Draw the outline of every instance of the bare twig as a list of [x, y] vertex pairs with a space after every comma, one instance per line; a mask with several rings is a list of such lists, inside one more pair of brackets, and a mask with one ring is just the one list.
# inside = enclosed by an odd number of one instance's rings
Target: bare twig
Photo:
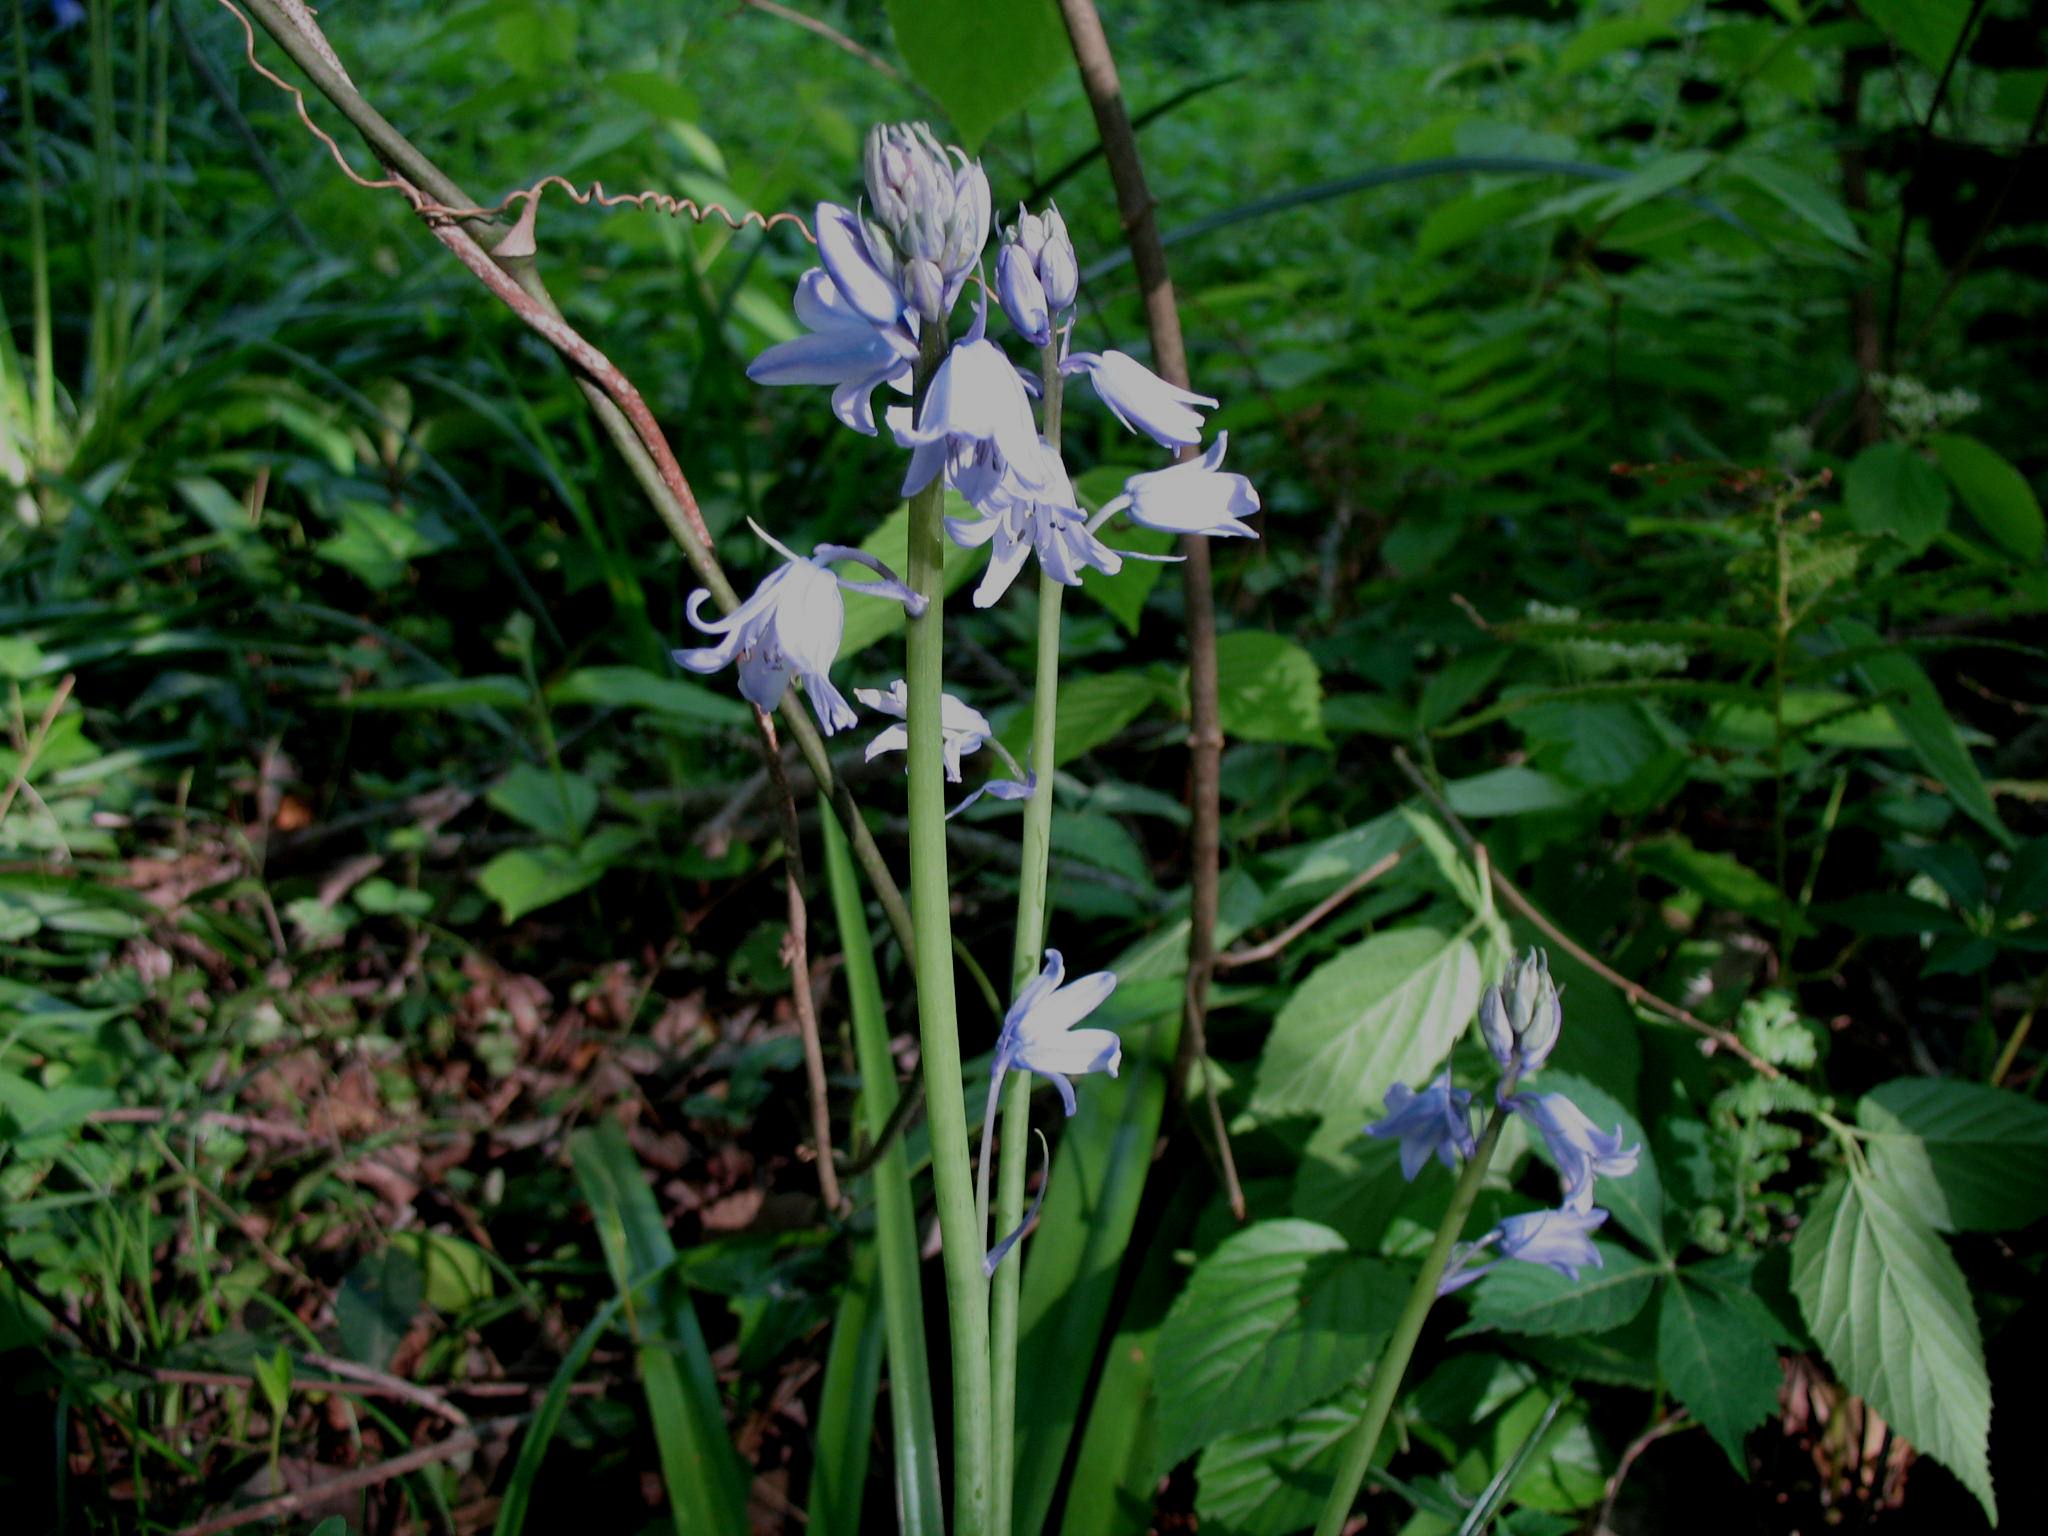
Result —
[[771, 0], [743, 0], [744, 4], [767, 15], [789, 22], [826, 40], [892, 80], [902, 80], [901, 72], [886, 60], [820, 19]]
[[209, 1536], [296, 1513], [307, 1506], [319, 1504], [400, 1478], [433, 1464], [467, 1454], [525, 1422], [526, 1414], [485, 1421], [460, 1431], [439, 1442], [311, 1486], [268, 1499], [183, 1528], [178, 1536]]
[[16, 771], [0, 796], [0, 822], [4, 820], [16, 796], [21, 792], [54, 724], [73, 690], [76, 675], [67, 673], [60, 681], [51, 699], [43, 712], [35, 729], [22, 745]]
[[1215, 965], [1218, 970], [1230, 969], [1271, 959], [1397, 865], [1414, 845], [1410, 843], [1380, 859], [1271, 938], [1256, 945], [1235, 948], [1217, 955]]
[[1774, 1079], [1782, 1075], [1776, 1067], [1749, 1049], [1732, 1033], [1711, 1024], [1619, 974], [1558, 927], [1486, 855], [1485, 848], [1403, 750], [1397, 747], [1392, 754], [1395, 762], [1464, 847], [1478, 859], [1486, 859], [1482, 866], [1497, 893], [1550, 941], [1616, 989], [1632, 1005], [1652, 1011], [1701, 1035], [1705, 1055], [1724, 1048], [1762, 1075]]
[[1681, 1407], [1651, 1425], [1624, 1450], [1607, 1484], [1600, 1515], [1593, 1528], [1597, 1536], [1610, 1530], [1610, 1522], [1619, 1493], [1634, 1463], [1649, 1446], [1670, 1434], [1692, 1427], [1693, 1422], [1685, 1409]]
[[[364, 1378], [327, 1380], [294, 1375], [291, 1383], [294, 1391], [331, 1392], [350, 1397], [395, 1399], [410, 1402], [460, 1429], [469, 1426], [469, 1416], [428, 1388], [345, 1362], [338, 1364], [327, 1357], [306, 1357], [331, 1370], [336, 1377], [357, 1376]], [[157, 1383], [248, 1390], [258, 1386], [255, 1377], [233, 1373], [153, 1366], [141, 1372]]]
[[238, 1135], [302, 1145], [320, 1142], [324, 1139], [304, 1127], [291, 1123], [220, 1111], [201, 1110], [197, 1111], [147, 1106], [128, 1106], [89, 1111], [85, 1118], [91, 1124], [153, 1125], [185, 1120]]
[[[1202, 537], [1181, 539], [1190, 667], [1192, 816], [1190, 934], [1182, 1036], [1174, 1079], [1177, 1093], [1188, 1064], [1198, 1059], [1232, 1212], [1241, 1222], [1247, 1215], [1206, 1049], [1205, 1020], [1214, 963], [1220, 880], [1220, 762], [1224, 741], [1220, 723], [1213, 582], [1208, 542]], [[1113, 57], [1093, 0], [1058, 0], [1070, 41], [1095, 118], [1142, 294], [1156, 371], [1176, 386], [1192, 387], [1179, 315], [1139, 151]]]
[[792, 994], [800, 1029], [809, 1090], [812, 1126], [821, 1197], [827, 1209], [837, 1214], [843, 1204], [832, 1150], [829, 1095], [809, 966], [801, 836], [795, 800], [782, 760], [773, 721], [757, 707], [756, 713], [764, 747], [764, 759], [776, 789], [782, 814], [784, 866], [788, 917], [788, 935], [784, 958], [791, 976]]

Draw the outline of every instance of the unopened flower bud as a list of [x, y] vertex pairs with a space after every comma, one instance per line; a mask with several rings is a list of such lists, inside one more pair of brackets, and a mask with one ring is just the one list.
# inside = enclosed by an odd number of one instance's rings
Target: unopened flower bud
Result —
[[1049, 205], [1042, 221], [1044, 229], [1044, 246], [1037, 256], [1038, 275], [1053, 313], [1059, 314], [1071, 309], [1077, 299], [1079, 275], [1076, 254], [1062, 217], [1056, 207]]
[[1078, 286], [1078, 274], [1072, 247], [1057, 209], [1050, 206], [1043, 215], [1032, 215], [1020, 207], [1016, 223], [1003, 232], [1003, 251], [998, 263], [998, 297], [1015, 329], [1035, 345], [1047, 346], [1060, 316], [1072, 307]]
[[904, 294], [910, 308], [927, 321], [943, 320], [949, 308], [946, 281], [938, 266], [928, 259], [912, 259], [904, 264]]
[[1479, 1009], [1479, 1027], [1488, 1049], [1502, 1068], [1519, 1076], [1541, 1068], [1556, 1044], [1563, 1020], [1559, 994], [1548, 973], [1547, 957], [1542, 950], [1532, 950], [1510, 965], [1502, 981], [1484, 992]]
[[1007, 242], [1003, 247], [997, 266], [997, 296], [1003, 311], [1019, 334], [1034, 345], [1042, 347], [1050, 344], [1052, 332], [1047, 299], [1026, 246], [1020, 242]]

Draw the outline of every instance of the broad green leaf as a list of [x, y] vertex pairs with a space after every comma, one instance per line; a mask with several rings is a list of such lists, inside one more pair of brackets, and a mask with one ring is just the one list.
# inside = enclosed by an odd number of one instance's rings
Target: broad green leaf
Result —
[[[1799, 741], [1876, 750], [1901, 749], [1909, 743], [1887, 711], [1854, 695], [1834, 690], [1787, 690], [1783, 700], [1783, 715], [1789, 734]], [[1716, 707], [1705, 734], [1710, 740], [1760, 749], [1770, 747], [1776, 736], [1776, 716], [1768, 706], [1729, 704]]]
[[1308, 905], [1397, 852], [1411, 839], [1410, 822], [1396, 810], [1303, 847], [1284, 852], [1275, 859], [1286, 872], [1271, 888], [1258, 920], [1264, 922], [1283, 912]]
[[554, 844], [509, 850], [496, 856], [477, 873], [477, 884], [498, 904], [502, 921], [509, 923], [530, 912], [570, 896], [596, 882], [641, 836], [634, 828], [605, 827], [574, 849]]
[[[1060, 767], [1109, 742], [1158, 701], [1161, 687], [1148, 677], [1135, 671], [1087, 674], [1060, 682], [1053, 765], [1030, 764], [1037, 773]], [[1000, 738], [1020, 763], [1024, 759], [1030, 731], [1029, 709], [1025, 708], [1006, 724]]]
[[[1532, 1509], [1565, 1515], [1597, 1502], [1605, 1488], [1604, 1468], [1582, 1405], [1568, 1402], [1532, 1446], [1544, 1416], [1560, 1391], [1539, 1385], [1520, 1394], [1485, 1427], [1481, 1441], [1457, 1460], [1451, 1473], [1467, 1497], [1477, 1496], [1497, 1475], [1519, 1462], [1508, 1491], [1512, 1501]], [[1404, 1536], [1434, 1536], [1459, 1529], [1459, 1521], [1448, 1517], [1423, 1514], [1404, 1527]]]
[[1589, 699], [1549, 701], [1531, 705], [1517, 712], [1515, 720], [1532, 745], [1544, 748], [1540, 766], [1557, 770], [1568, 779], [1586, 787], [1609, 788], [1629, 782], [1665, 745], [1640, 705], [1634, 702]]
[[[1626, 1176], [1599, 1178], [1594, 1186], [1594, 1203], [1611, 1211], [1614, 1220], [1660, 1256], [1667, 1252], [1663, 1234], [1664, 1204], [1661, 1180], [1648, 1139], [1637, 1119], [1607, 1092], [1586, 1079], [1552, 1069], [1538, 1074], [1527, 1091], [1564, 1094], [1605, 1133], [1619, 1124], [1626, 1143], [1641, 1145], [1637, 1171]], [[1548, 1159], [1539, 1139], [1538, 1150]]]
[[1539, 1336], [1602, 1332], [1625, 1325], [1639, 1313], [1655, 1289], [1662, 1271], [1626, 1248], [1603, 1242], [1595, 1244], [1603, 1262], [1600, 1268], [1583, 1270], [1575, 1282], [1544, 1265], [1507, 1261], [1479, 1281], [1472, 1291], [1472, 1316], [1458, 1336], [1492, 1330]]
[[1481, 987], [1479, 958], [1468, 940], [1417, 926], [1374, 936], [1317, 967], [1281, 1008], [1261, 1061], [1253, 1103], [1262, 1111], [1354, 1117], [1379, 1104], [1396, 1081], [1418, 1085], [1433, 1071], [1474, 1016]]
[[1197, 1464], [1196, 1512], [1204, 1528], [1229, 1536], [1290, 1536], [1314, 1524], [1333, 1485], [1341, 1447], [1364, 1411], [1366, 1388], [1353, 1385], [1329, 1400], [1282, 1422], [1255, 1431], [1223, 1437], [1204, 1448]]
[[1842, 202], [1820, 182], [1786, 162], [1766, 157], [1745, 157], [1731, 164], [1729, 170], [1753, 184], [1832, 242], [1855, 254], [1865, 254], [1867, 249]]
[[1674, 29], [1669, 15], [1659, 14], [1663, 7], [1646, 7], [1644, 14], [1626, 15], [1599, 21], [1573, 32], [1560, 50], [1553, 72], [1560, 77], [1578, 73], [1618, 51], [1639, 48], [1643, 45], [1672, 35]]
[[1638, 866], [1721, 907], [1764, 920], [1775, 921], [1787, 907], [1775, 885], [1730, 855], [1698, 848], [1682, 835], [1676, 833], [1638, 843], [1631, 854]]
[[1885, 442], [1865, 449], [1847, 466], [1843, 476], [1844, 502], [1851, 524], [1860, 532], [1873, 537], [1891, 536], [1915, 552], [1925, 549], [1946, 529], [1951, 500], [1949, 486], [1921, 454], [1903, 443]]
[[1717, 1292], [1693, 1285], [1681, 1278], [1666, 1286], [1660, 1310], [1658, 1334], [1658, 1365], [1672, 1391], [1726, 1452], [1739, 1474], [1747, 1475], [1743, 1438], [1775, 1409], [1783, 1380], [1772, 1336], [1759, 1330], [1754, 1314], [1737, 1308]]
[[[848, 659], [869, 646], [903, 630], [907, 616], [901, 603], [842, 587], [846, 619], [839, 654]], [[907, 575], [909, 513], [907, 502], [894, 508], [858, 547], [882, 561], [900, 580]], [[940, 589], [948, 596], [957, 591], [978, 568], [984, 552], [960, 547], [944, 539]], [[833, 567], [836, 573], [855, 583], [876, 581], [874, 570], [850, 560]], [[971, 510], [957, 492], [948, 489], [943, 510], [946, 517], [970, 516]]]
[[1932, 71], [1942, 71], [1956, 48], [1971, 7], [1959, 0], [1859, 0], [1858, 10], [1885, 33]]
[[381, 1370], [389, 1364], [424, 1299], [424, 1274], [414, 1254], [392, 1245], [358, 1262], [343, 1279], [334, 1297], [334, 1314], [343, 1354], [355, 1362]]
[[411, 561], [447, 547], [454, 538], [437, 519], [403, 516], [384, 506], [352, 499], [339, 505], [340, 532], [314, 546], [318, 556], [348, 569], [368, 586], [381, 590], [392, 588], [404, 580]]
[[917, 81], [936, 96], [951, 119], [964, 147], [974, 153], [990, 128], [1024, 107], [1070, 63], [1069, 44], [1053, 0], [887, 0], [887, 12], [897, 45]]
[[445, 1312], [458, 1312], [491, 1299], [495, 1293], [495, 1278], [483, 1251], [467, 1240], [439, 1232], [410, 1231], [393, 1234], [391, 1247], [409, 1254], [424, 1276], [424, 1296], [428, 1305]]
[[1943, 1231], [2008, 1230], [2028, 1225], [2048, 1212], [2048, 1107], [2009, 1091], [1951, 1079], [1908, 1077], [1886, 1083], [1865, 1096], [1858, 1108], [1858, 1123], [1874, 1134], [1866, 1146], [1872, 1172], [1893, 1185], [1922, 1195], [1910, 1206]]
[[1398, 1141], [1365, 1136], [1362, 1119], [1336, 1117], [1323, 1121], [1304, 1148], [1289, 1199], [1289, 1214], [1331, 1227], [1341, 1233], [1355, 1249], [1374, 1251], [1411, 1188], [1401, 1174]]
[[2019, 559], [2030, 564], [2041, 559], [2044, 543], [2044, 520], [2041, 506], [2029, 482], [2008, 460], [1977, 439], [1963, 434], [1938, 434], [1927, 441], [1941, 469], [1979, 524], [2001, 545]]
[[1566, 808], [1578, 803], [1579, 793], [1549, 775], [1523, 765], [1511, 765], [1447, 783], [1443, 790], [1453, 810], [1463, 817], [1480, 819], [1520, 815]]
[[575, 704], [628, 708], [716, 725], [744, 725], [752, 719], [751, 709], [741, 699], [677, 677], [664, 676], [644, 668], [629, 666], [578, 668], [550, 685], [545, 692], [551, 705]]
[[1316, 1223], [1286, 1218], [1260, 1222], [1230, 1236], [1199, 1264], [1161, 1327], [1157, 1348], [1158, 1467], [1162, 1472], [1221, 1436], [1264, 1427], [1308, 1406], [1353, 1379], [1389, 1335], [1413, 1280], [1393, 1264], [1352, 1253], [1338, 1233]]
[[488, 804], [538, 834], [565, 844], [574, 844], [587, 828], [598, 807], [598, 787], [579, 774], [565, 772], [559, 777], [543, 767], [523, 763], [515, 765], [486, 795]]
[[[1901, 651], [1890, 651], [1867, 656], [1858, 666], [1867, 685], [1881, 698], [1925, 768], [1947, 788], [1956, 805], [2010, 850], [2016, 845], [2012, 833], [2002, 824], [1976, 765], [1930, 679], [1914, 659]], [[1859, 650], [1879, 645], [1877, 633], [1864, 623], [1847, 619], [1836, 622], [1835, 633], [1842, 645]]]
[[1320, 747], [1330, 746], [1321, 724], [1321, 672], [1307, 652], [1290, 639], [1267, 631], [1241, 630], [1224, 635], [1216, 645], [1221, 726], [1227, 736], [1238, 739]]
[[1810, 1331], [1843, 1383], [1918, 1448], [1942, 1462], [1976, 1495], [1995, 1524], [1997, 1516], [1988, 1460], [1990, 1388], [1976, 1315], [1964, 1274], [1935, 1230], [1898, 1205], [1882, 1184], [1838, 1173], [1800, 1224], [1792, 1248], [1792, 1286]]

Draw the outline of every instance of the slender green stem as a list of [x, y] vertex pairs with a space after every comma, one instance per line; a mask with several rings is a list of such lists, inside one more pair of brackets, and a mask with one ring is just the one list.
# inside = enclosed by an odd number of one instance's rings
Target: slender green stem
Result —
[[[1040, 968], [1045, 940], [1062, 602], [1065, 588], [1041, 568], [1039, 576], [1036, 659], [1029, 762], [1037, 776], [1025, 808], [1012, 981], [1012, 995], [1027, 985]], [[1021, 1249], [1014, 1249], [993, 1276], [991, 1310], [994, 1455], [991, 1536], [1009, 1536], [1013, 1505], [1016, 1385]], [[1001, 1181], [997, 1199], [997, 1236], [1009, 1234], [1022, 1221], [1030, 1143], [1030, 1079], [1017, 1072], [1004, 1094]], [[1060, 440], [1062, 388], [1056, 337], [1042, 354], [1043, 437], [1057, 452]], [[990, 1151], [983, 1145], [984, 1167]]]
[[[941, 714], [943, 690], [942, 479], [937, 478], [910, 500], [906, 580], [926, 602], [925, 612], [908, 622], [906, 666], [911, 878], [910, 904], [923, 1065], [952, 1344], [955, 1439], [954, 1529], [961, 1536], [986, 1536], [989, 1504], [990, 1412], [988, 1285], [983, 1273], [984, 1239], [975, 1229], [974, 1178], [969, 1150], [954, 983]], [[929, 324], [925, 328], [918, 377], [919, 411], [926, 385], [942, 358], [947, 341], [943, 325]]]
[[17, 81], [21, 96], [21, 150], [27, 194], [33, 349], [33, 458], [47, 462], [55, 436], [55, 396], [48, 249], [33, 82], [26, 42], [26, 3], [16, 5], [14, 35]]
[[873, 944], [845, 834], [831, 815], [821, 816], [828, 881], [843, 950], [850, 1013], [861, 1080], [860, 1114], [878, 1151], [872, 1170], [889, 1384], [891, 1429], [901, 1536], [942, 1536], [944, 1525], [939, 1489], [938, 1443], [930, 1386], [914, 1201], [907, 1152], [889, 1130], [899, 1098]]
[[1496, 1107], [1475, 1151], [1463, 1170], [1394, 1332], [1374, 1370], [1365, 1412], [1344, 1445], [1336, 1481], [1315, 1530], [1315, 1536], [1339, 1536], [1348, 1520], [1431, 1309], [1437, 1299], [1437, 1288], [1481, 1186], [1506, 1120], [1506, 1110]]

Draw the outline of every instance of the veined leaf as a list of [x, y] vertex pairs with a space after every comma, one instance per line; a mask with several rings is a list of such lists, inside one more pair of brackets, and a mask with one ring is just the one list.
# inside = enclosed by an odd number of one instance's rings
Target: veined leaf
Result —
[[1901, 1078], [1868, 1093], [1858, 1107], [1858, 1122], [1874, 1134], [1866, 1147], [1873, 1172], [1897, 1188], [1921, 1194], [1913, 1204], [1939, 1230], [1971, 1231], [2006, 1230], [2028, 1225], [2048, 1211], [2048, 1108], [2017, 1094], [1975, 1083], [1933, 1078]]
[[1595, 1243], [1603, 1265], [1582, 1271], [1576, 1282], [1543, 1265], [1512, 1261], [1502, 1264], [1473, 1287], [1472, 1318], [1455, 1336], [1498, 1330], [1537, 1336], [1557, 1336], [1604, 1331], [1625, 1325], [1640, 1312], [1656, 1288], [1662, 1270], [1625, 1248], [1604, 1242]]
[[1990, 1388], [1976, 1315], [1964, 1274], [1935, 1230], [1901, 1207], [1880, 1183], [1850, 1175], [1836, 1175], [1808, 1213], [1793, 1242], [1792, 1285], [1811, 1333], [1843, 1382], [1911, 1442], [1946, 1465], [1976, 1495], [1995, 1524], [1996, 1508], [1988, 1460]]
[[1052, 0], [887, 0], [887, 11], [898, 46], [916, 79], [941, 101], [968, 152], [977, 149], [989, 129], [1023, 107], [1069, 63], [1068, 42]]
[[1747, 1474], [1743, 1437], [1776, 1408], [1782, 1377], [1772, 1337], [1758, 1329], [1754, 1315], [1736, 1307], [1715, 1291], [1695, 1286], [1681, 1278], [1666, 1287], [1659, 1315], [1658, 1364], [1673, 1392], [1705, 1427], [1743, 1476]]

